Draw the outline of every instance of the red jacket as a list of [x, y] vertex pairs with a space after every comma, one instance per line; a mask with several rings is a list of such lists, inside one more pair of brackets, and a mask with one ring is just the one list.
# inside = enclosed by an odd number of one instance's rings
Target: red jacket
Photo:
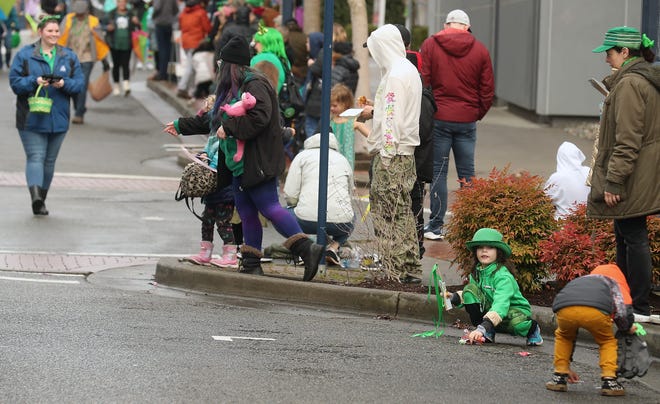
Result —
[[185, 49], [193, 49], [197, 48], [201, 41], [208, 35], [211, 30], [211, 24], [206, 12], [200, 4], [197, 4], [193, 6], [186, 6], [179, 16], [179, 24], [181, 31], [181, 46]]
[[494, 94], [494, 81], [492, 63], [487, 49], [481, 42], [477, 41], [471, 33], [448, 27], [425, 40], [421, 47], [422, 59], [421, 75], [425, 87], [431, 85], [438, 108], [434, 119], [454, 122], [474, 122], [483, 118], [491, 106]]

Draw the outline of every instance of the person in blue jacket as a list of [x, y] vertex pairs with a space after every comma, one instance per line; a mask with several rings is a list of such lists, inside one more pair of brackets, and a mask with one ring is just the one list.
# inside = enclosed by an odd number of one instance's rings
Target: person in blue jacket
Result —
[[[69, 128], [70, 98], [84, 89], [84, 78], [78, 58], [70, 49], [56, 45], [61, 33], [57, 16], [46, 16], [39, 22], [37, 30], [39, 40], [22, 48], [16, 55], [12, 63], [9, 77], [11, 89], [17, 95], [16, 108], [16, 124], [26, 156], [26, 179], [31, 197], [33, 215], [48, 215], [45, 201], [54, 173], [56, 159], [61, 145]], [[41, 97], [47, 97], [53, 100], [50, 113], [30, 112], [28, 98], [34, 96], [40, 85], [44, 88], [37, 94]]]

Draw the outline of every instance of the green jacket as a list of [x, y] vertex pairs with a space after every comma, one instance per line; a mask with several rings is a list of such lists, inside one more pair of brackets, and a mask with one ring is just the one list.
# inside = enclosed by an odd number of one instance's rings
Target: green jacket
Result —
[[[644, 216], [660, 212], [660, 67], [651, 65], [639, 57], [627, 64], [618, 71], [607, 77], [604, 82], [610, 93], [605, 99], [603, 109], [597, 146], [597, 153], [592, 167], [591, 190], [589, 195], [587, 213], [590, 217], [616, 219]], [[604, 191], [622, 196], [621, 201], [613, 208], [608, 208], [604, 201]]]
[[[469, 284], [475, 285], [484, 295], [484, 300], [482, 310], [487, 312], [485, 316], [496, 326], [504, 319], [510, 317], [509, 312], [515, 309], [527, 316], [531, 316], [531, 306], [527, 300], [522, 294], [516, 280], [505, 266], [501, 266], [497, 269], [498, 263], [492, 263], [484, 268], [479, 264], [475, 270], [469, 277]], [[463, 303], [473, 303], [468, 301], [468, 297], [463, 293]], [[490, 315], [493, 311], [497, 316]]]

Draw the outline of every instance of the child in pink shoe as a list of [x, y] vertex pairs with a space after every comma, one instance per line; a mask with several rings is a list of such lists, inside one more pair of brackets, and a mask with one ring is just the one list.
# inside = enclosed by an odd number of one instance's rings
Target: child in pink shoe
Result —
[[[237, 249], [237, 241], [242, 240], [242, 233], [239, 220], [237, 225], [232, 225], [232, 219], [234, 215], [234, 194], [230, 185], [215, 191], [201, 199], [204, 204], [204, 210], [201, 216], [198, 216], [202, 222], [201, 229], [202, 240], [200, 244], [201, 248], [198, 254], [184, 258], [184, 260], [200, 265], [212, 265], [225, 268], [238, 268]], [[215, 99], [215, 95], [211, 95], [206, 100], [205, 107], [201, 109], [196, 117], [186, 118], [180, 118], [167, 124], [164, 131], [174, 136], [180, 133], [184, 135], [200, 134], [199, 132], [204, 126], [198, 124], [205, 114], [212, 109]], [[213, 169], [217, 169], [219, 140], [214, 134], [208, 140], [206, 147], [197, 157], [208, 164]], [[221, 258], [217, 259], [212, 258], [213, 249], [214, 227], [223, 242], [223, 250]]]

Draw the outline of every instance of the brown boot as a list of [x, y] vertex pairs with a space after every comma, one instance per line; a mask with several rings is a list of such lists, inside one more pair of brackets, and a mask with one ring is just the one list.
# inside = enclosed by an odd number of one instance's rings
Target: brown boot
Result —
[[258, 250], [255, 248], [244, 244], [241, 248], [241, 259], [239, 272], [241, 273], [257, 275], [264, 275], [263, 270], [261, 266], [261, 259], [263, 255], [260, 250]]

